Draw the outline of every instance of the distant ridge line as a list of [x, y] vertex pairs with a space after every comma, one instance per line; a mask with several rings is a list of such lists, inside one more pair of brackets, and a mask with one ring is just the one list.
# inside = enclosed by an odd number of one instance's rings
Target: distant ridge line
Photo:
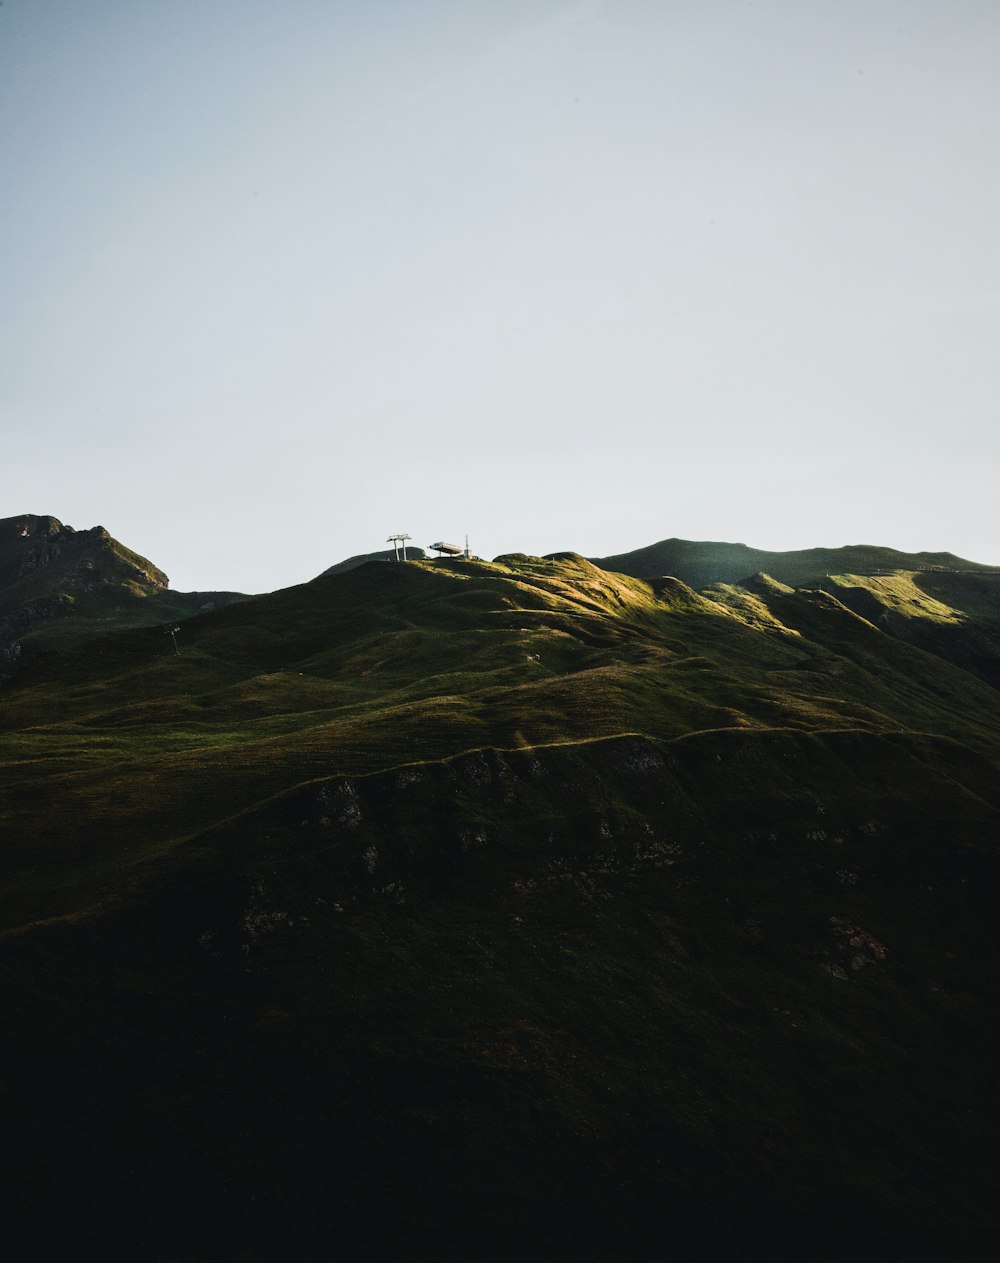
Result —
[[850, 545], [841, 547], [782, 551], [767, 551], [740, 544], [670, 538], [646, 547], [619, 554], [588, 559], [600, 568], [644, 579], [672, 574], [696, 588], [715, 583], [737, 583], [751, 575], [764, 572], [781, 581], [799, 585], [837, 573], [874, 574], [899, 570], [926, 571], [992, 575], [1000, 574], [998, 566], [969, 561], [949, 552], [906, 553], [899, 550], [873, 545]]

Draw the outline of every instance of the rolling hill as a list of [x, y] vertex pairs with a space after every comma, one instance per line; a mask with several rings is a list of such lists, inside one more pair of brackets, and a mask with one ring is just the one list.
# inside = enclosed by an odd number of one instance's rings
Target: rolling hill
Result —
[[41, 1248], [63, 1237], [153, 1259], [255, 1258], [332, 1243], [349, 1258], [594, 1259], [987, 1259], [996, 1244], [995, 907], [1000, 884], [1000, 577], [971, 565], [829, 570], [801, 584], [753, 570], [696, 584], [665, 572], [638, 578], [566, 553], [543, 559], [514, 554], [493, 561], [371, 562], [183, 620], [176, 654], [158, 626], [119, 629], [38, 652], [0, 690], [0, 814], [5, 856], [0, 959], [7, 1023], [8, 1228]]
[[626, 553], [592, 560], [604, 569], [643, 578], [667, 574], [674, 575], [697, 588], [713, 583], [736, 583], [757, 573], [765, 572], [777, 580], [797, 586], [807, 585], [833, 574], [886, 574], [901, 570], [923, 572], [999, 573], [1000, 567], [967, 561], [948, 552], [911, 554], [888, 548], [868, 545], [776, 552], [757, 549], [742, 544], [685, 540], [672, 538]]
[[[375, 561], [396, 562], [398, 558], [394, 550], [383, 550], [375, 552], [355, 555], [336, 563], [322, 572], [322, 576], [345, 572], [356, 568], [368, 562]], [[409, 544], [407, 548], [407, 560], [424, 560], [428, 555], [424, 549]]]

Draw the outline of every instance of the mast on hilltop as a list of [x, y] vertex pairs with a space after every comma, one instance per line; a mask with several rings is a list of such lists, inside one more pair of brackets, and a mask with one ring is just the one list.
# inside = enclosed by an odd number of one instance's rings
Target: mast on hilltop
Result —
[[[409, 534], [402, 533], [398, 533], [389, 537], [386, 542], [391, 542], [394, 544], [395, 556], [395, 561], [406, 561], [406, 541], [412, 538]], [[400, 547], [402, 550], [402, 557], [400, 557]]]

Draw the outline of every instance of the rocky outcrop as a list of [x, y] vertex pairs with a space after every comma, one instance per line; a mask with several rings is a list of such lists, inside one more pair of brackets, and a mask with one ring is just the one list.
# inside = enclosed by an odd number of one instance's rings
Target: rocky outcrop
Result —
[[33, 580], [27, 587], [66, 590], [92, 587], [101, 584], [133, 584], [152, 592], [167, 589], [169, 581], [166, 575], [150, 562], [116, 541], [102, 525], [80, 532], [50, 516], [27, 515], [0, 521], [0, 591], [16, 586], [23, 580]]
[[47, 623], [61, 614], [68, 613], [72, 607], [72, 600], [67, 596], [60, 596], [28, 603], [0, 617], [0, 664], [12, 665], [20, 658], [22, 650], [21, 638], [30, 631]]
[[17, 663], [22, 655], [24, 637], [60, 617], [70, 614], [84, 597], [99, 605], [102, 593], [117, 600], [141, 598], [167, 590], [169, 578], [153, 564], [116, 541], [102, 525], [80, 532], [50, 516], [28, 514], [0, 521], [0, 671]]

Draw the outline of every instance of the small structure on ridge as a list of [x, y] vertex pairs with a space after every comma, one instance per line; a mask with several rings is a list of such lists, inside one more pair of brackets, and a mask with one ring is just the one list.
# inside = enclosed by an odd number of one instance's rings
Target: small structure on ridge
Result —
[[468, 559], [472, 559], [472, 555], [470, 551], [468, 535], [466, 535], [464, 548], [462, 547], [442, 541], [428, 545], [429, 549], [437, 552], [439, 557], [444, 556], [455, 557], [462, 556]]
[[[389, 537], [386, 542], [391, 542], [394, 544], [395, 556], [395, 561], [406, 561], [406, 541], [412, 538], [409, 534], [402, 533], [398, 533]], [[400, 556], [400, 548], [402, 551], [402, 556]]]

